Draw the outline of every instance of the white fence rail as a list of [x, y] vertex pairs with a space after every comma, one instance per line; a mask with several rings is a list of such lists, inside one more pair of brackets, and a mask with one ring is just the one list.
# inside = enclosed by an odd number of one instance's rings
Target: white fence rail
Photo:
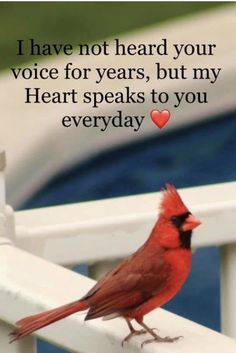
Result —
[[[141, 244], [147, 236], [157, 216], [160, 193], [150, 193], [141, 195], [96, 201], [24, 211], [16, 212], [15, 216], [16, 228], [16, 244], [23, 249], [48, 260], [63, 265], [68, 265], [86, 262], [93, 263], [99, 261], [123, 257], [127, 255]], [[232, 182], [192, 188], [181, 190], [181, 194], [191, 210], [204, 222], [196, 231], [193, 240], [193, 245], [197, 247], [229, 244], [236, 241], [236, 235], [233, 231], [235, 226], [236, 204], [236, 182]]]
[[[96, 320], [89, 322], [84, 322], [81, 314], [74, 315], [37, 332], [38, 336], [72, 352], [100, 353], [109, 352], [117, 353], [134, 352], [142, 352], [171, 353], [175, 352], [182, 353], [235, 353], [236, 347], [236, 341], [220, 334], [161, 309], [157, 309], [147, 316], [146, 320], [151, 327], [158, 327], [162, 335], [183, 335], [184, 339], [175, 344], [155, 344], [147, 346], [141, 351], [140, 344], [142, 337], [135, 338], [122, 349], [121, 341], [127, 333], [126, 323], [119, 319], [108, 321]], [[94, 281], [57, 265], [53, 264], [21, 250], [11, 245], [0, 246], [0, 315], [1, 319], [11, 324], [21, 317], [71, 301], [81, 296], [90, 288]], [[8, 337], [2, 337], [6, 348], [5, 353], [9, 352], [7, 344]], [[23, 348], [16, 353], [26, 353]], [[33, 347], [35, 342], [26, 342]]]

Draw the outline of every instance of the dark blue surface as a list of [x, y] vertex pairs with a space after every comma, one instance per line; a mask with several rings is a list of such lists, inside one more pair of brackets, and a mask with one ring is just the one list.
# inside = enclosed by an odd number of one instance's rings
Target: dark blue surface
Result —
[[97, 156], [89, 161], [64, 172], [52, 180], [27, 202], [22, 208], [31, 208], [105, 198], [157, 191], [161, 188], [166, 181], [171, 181], [178, 187], [208, 184], [236, 180], [236, 125], [235, 114], [230, 114], [227, 119], [219, 119], [185, 129], [160, 137], [156, 137]]
[[[235, 114], [231, 113], [226, 117], [177, 131], [164, 136], [158, 137], [158, 130], [156, 137], [97, 156], [83, 164], [61, 174], [52, 180], [27, 202], [23, 208], [31, 208], [112, 197], [157, 191], [168, 181], [174, 183], [178, 188], [183, 187], [215, 183], [236, 180], [236, 125]], [[194, 254], [192, 271], [189, 279], [179, 295], [166, 305], [167, 309], [216, 330], [220, 330], [219, 289], [219, 258], [218, 249], [214, 248], [200, 249]], [[44, 343], [40, 343], [40, 353], [60, 353], [64, 352]]]

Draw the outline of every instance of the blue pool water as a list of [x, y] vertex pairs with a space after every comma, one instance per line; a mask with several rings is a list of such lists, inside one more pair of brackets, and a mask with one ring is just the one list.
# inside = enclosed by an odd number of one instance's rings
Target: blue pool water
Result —
[[[230, 113], [225, 117], [176, 131], [160, 137], [157, 136], [95, 157], [83, 164], [75, 167], [62, 173], [52, 180], [21, 207], [24, 208], [32, 208], [120, 196], [157, 191], [168, 181], [174, 183], [178, 188], [236, 180], [236, 126], [235, 113]], [[180, 294], [173, 300], [165, 306], [169, 310], [214, 329], [220, 331], [219, 290], [219, 259], [218, 248], [207, 248], [196, 251], [193, 258], [193, 267], [190, 277]], [[65, 352], [43, 342], [39, 342], [39, 353], [60, 353]]]

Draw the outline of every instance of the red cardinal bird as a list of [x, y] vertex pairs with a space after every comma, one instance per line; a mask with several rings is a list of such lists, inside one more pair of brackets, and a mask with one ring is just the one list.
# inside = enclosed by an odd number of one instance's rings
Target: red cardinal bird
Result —
[[[125, 259], [102, 279], [82, 298], [73, 302], [54, 309], [24, 318], [16, 323], [18, 327], [12, 334], [12, 341], [26, 336], [39, 329], [79, 311], [88, 309], [85, 321], [101, 317], [107, 318], [122, 317], [126, 320], [130, 330], [129, 335], [122, 340], [122, 345], [133, 336], [148, 332], [153, 338], [143, 342], [143, 344], [155, 341], [160, 342], [172, 342], [177, 341], [179, 337], [172, 338], [159, 336], [143, 322], [144, 315], [168, 302], [180, 290], [189, 274], [191, 265], [191, 240], [192, 230], [198, 226], [201, 222], [191, 214], [181, 199], [174, 185], [167, 184], [163, 194], [159, 217], [147, 241], [132, 255]], [[131, 323], [133, 319], [142, 326], [142, 330], [135, 330]]]

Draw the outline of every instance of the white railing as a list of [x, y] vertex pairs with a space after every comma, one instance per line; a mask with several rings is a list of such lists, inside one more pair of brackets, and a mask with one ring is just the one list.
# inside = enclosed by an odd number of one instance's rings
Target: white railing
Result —
[[9, 319], [4, 320], [4, 316], [1, 309], [6, 305], [5, 309], [7, 308], [8, 312], [14, 311], [14, 307], [9, 300], [6, 304], [2, 298], [2, 289], [6, 294], [8, 287], [3, 279], [8, 279], [9, 271], [9, 267], [6, 258], [7, 249], [11, 248], [12, 244], [11, 239], [15, 237], [14, 216], [12, 208], [6, 205], [5, 192], [5, 187], [4, 172], [6, 161], [5, 156], [5, 152], [0, 149], [0, 259], [1, 263], [0, 276], [0, 293], [0, 312], [1, 310], [0, 319], [0, 352], [9, 353], [34, 353], [36, 350], [36, 339], [32, 336], [28, 337], [15, 345], [9, 346], [9, 334], [12, 330], [12, 325], [9, 324]]
[[[65, 265], [75, 264], [87, 261], [91, 264], [93, 272], [101, 274], [104, 270], [108, 270], [111, 262], [132, 252], [145, 239], [156, 216], [156, 208], [160, 193], [142, 195], [56, 207], [25, 211], [15, 213], [15, 234], [13, 230], [13, 209], [4, 206], [4, 184], [3, 171], [0, 171], [1, 222], [0, 249], [0, 351], [6, 353], [35, 353], [35, 339], [31, 337], [11, 345], [8, 344], [8, 335], [14, 322], [23, 316], [54, 307], [79, 298], [94, 284], [93, 280], [45, 260], [45, 259]], [[213, 244], [221, 246], [223, 250], [222, 261], [222, 272], [223, 276], [222, 289], [223, 296], [222, 300], [223, 330], [236, 338], [235, 321], [235, 307], [233, 299], [236, 294], [234, 281], [235, 271], [235, 245], [231, 245], [236, 239], [230, 230], [234, 229], [236, 206], [236, 182], [218, 185], [200, 187], [181, 190], [181, 194], [192, 211], [203, 221], [203, 225], [194, 233], [195, 246], [203, 246]], [[141, 337], [134, 339], [122, 349], [121, 340], [127, 333], [126, 324], [120, 319], [109, 321], [96, 320], [84, 323], [82, 314], [77, 314], [37, 332], [37, 336], [73, 352], [97, 353], [110, 352], [140, 352]], [[147, 322], [153, 327], [157, 326], [163, 335], [184, 335], [185, 339], [175, 344], [166, 344], [147, 346], [141, 351], [163, 353], [177, 352], [186, 353], [236, 353], [236, 342], [230, 338], [161, 309], [157, 309], [147, 316]]]

